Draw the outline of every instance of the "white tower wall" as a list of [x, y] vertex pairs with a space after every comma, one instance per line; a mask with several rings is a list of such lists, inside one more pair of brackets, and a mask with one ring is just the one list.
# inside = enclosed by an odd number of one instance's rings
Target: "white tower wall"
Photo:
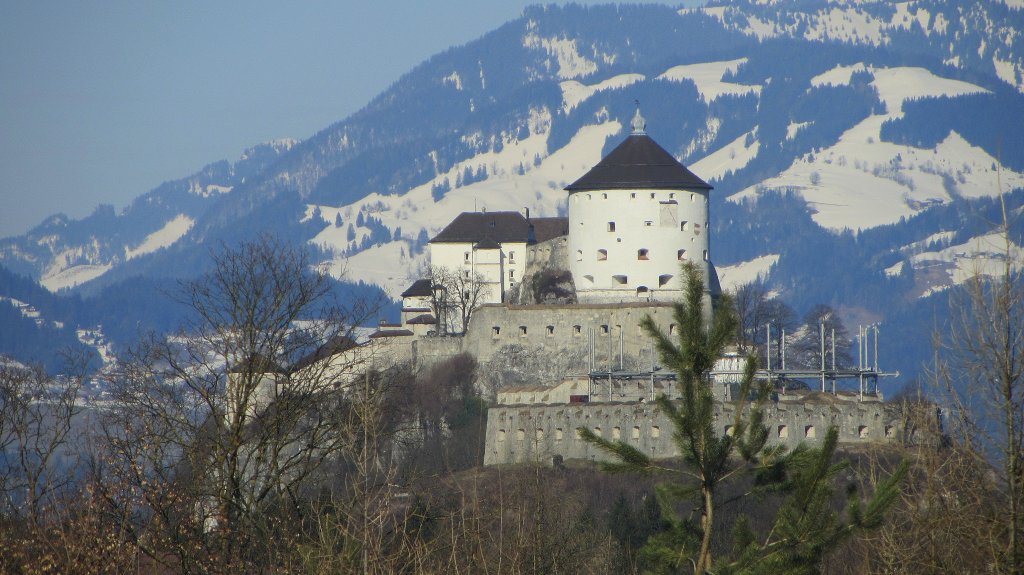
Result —
[[615, 302], [649, 298], [662, 301], [679, 300], [682, 294], [680, 264], [686, 261], [694, 262], [701, 271], [706, 287], [709, 283], [708, 190], [613, 189], [575, 192], [570, 194], [568, 207], [570, 267], [580, 302]]

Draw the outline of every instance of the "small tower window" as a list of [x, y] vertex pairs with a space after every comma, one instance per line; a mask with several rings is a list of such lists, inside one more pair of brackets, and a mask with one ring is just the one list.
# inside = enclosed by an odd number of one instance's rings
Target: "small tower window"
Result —
[[650, 197], [651, 199], [655, 199], [656, 197], [656, 193], [652, 193], [654, 192], [650, 193]]
[[637, 286], [636, 293], [637, 297], [647, 297], [650, 295], [650, 291], [648, 287], [644, 286]]
[[616, 225], [614, 221], [611, 221], [607, 223], [607, 231], [610, 232], [615, 232], [616, 230]]
[[576, 255], [576, 261], [582, 261], [583, 259], [583, 251], [581, 250], [577, 250]]
[[640, 260], [649, 260], [648, 253], [648, 249], [644, 248], [642, 248], [638, 250], [637, 255], [637, 259]]
[[592, 430], [594, 435], [601, 436], [602, 434], [602, 430], [600, 426], [594, 426]]
[[650, 227], [653, 226], [653, 221], [651, 220], [645, 220], [644, 222], [644, 226], [646, 227]]
[[580, 336], [581, 334], [581, 326], [579, 325], [574, 325], [572, 329], [573, 329], [573, 335], [576, 336]]
[[616, 283], [620, 285], [624, 285], [628, 283], [628, 277], [625, 275], [617, 274], [619, 275], [613, 275], [612, 278]]
[[607, 260], [608, 256], [607, 251], [606, 249], [600, 249], [598, 250], [597, 251], [597, 260], [599, 261], [603, 261]]
[[604, 336], [608, 335], [609, 331], [609, 326], [606, 324], [604, 324], [600, 326], [599, 331], [600, 335]]
[[551, 325], [547, 325], [549, 326], [546, 326], [546, 335], [549, 337], [553, 337], [555, 328]]
[[635, 199], [636, 197], [636, 193], [631, 193], [630, 196], [631, 199]]
[[464, 255], [464, 262], [470, 262], [470, 258], [471, 256], [470, 252], [465, 252]]
[[683, 261], [687, 259], [687, 250], [685, 249], [681, 249], [677, 251], [677, 258], [679, 261]]
[[688, 222], [684, 220], [680, 222], [680, 230], [682, 231], [686, 231], [688, 226]]
[[508, 260], [509, 258], [509, 263], [515, 263], [515, 252], [510, 250]]
[[607, 198], [608, 200], [608, 194], [606, 193], [602, 193], [602, 199], [606, 200]]
[[785, 425], [778, 425], [777, 432], [778, 438], [783, 439], [788, 438], [788, 427]]
[[527, 326], [519, 326], [519, 330], [521, 338], [522, 337], [526, 337], [527, 335]]
[[640, 438], [640, 427], [638, 426], [633, 426], [631, 434], [631, 438], [635, 440]]
[[501, 330], [500, 326], [493, 326], [492, 329], [492, 336], [496, 338], [500, 336], [500, 332]]
[[709, 261], [709, 259], [708, 250], [703, 250], [703, 260], [705, 261]]
[[676, 324], [672, 323], [674, 324], [670, 324], [669, 329], [669, 334], [672, 335], [676, 333]]
[[612, 438], [618, 440], [616, 439], [620, 439], [621, 435], [621, 428], [617, 426], [612, 428]]
[[514, 270], [509, 270], [509, 280], [512, 281], [516, 278], [514, 276], [515, 272]]
[[814, 426], [812, 425], [807, 425], [809, 426], [805, 426], [805, 438], [811, 438], [811, 439], [816, 437], [816, 431]]
[[652, 426], [652, 427], [650, 431], [650, 436], [653, 438], [659, 438], [660, 436], [660, 427], [658, 426]]
[[668, 285], [673, 276], [670, 274], [664, 274], [659, 276], [658, 281], [659, 279], [659, 287], [663, 287]]

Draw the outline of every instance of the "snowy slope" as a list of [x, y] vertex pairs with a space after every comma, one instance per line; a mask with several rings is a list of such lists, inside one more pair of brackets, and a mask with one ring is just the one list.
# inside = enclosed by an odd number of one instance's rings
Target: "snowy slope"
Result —
[[[869, 71], [873, 76], [872, 84], [887, 107], [886, 113], [869, 116], [842, 135], [837, 143], [817, 153], [798, 158], [786, 171], [729, 197], [735, 202], [771, 190], [798, 191], [814, 209], [814, 221], [825, 228], [858, 230], [896, 222], [933, 205], [949, 202], [953, 196], [973, 198], [997, 195], [996, 159], [980, 148], [971, 145], [954, 131], [932, 150], [881, 142], [880, 128], [886, 120], [901, 117], [903, 103], [909, 99], [984, 93], [986, 89], [965, 82], [941, 77], [921, 68], [873, 68], [859, 64], [852, 66], [839, 66], [812, 79], [812, 86], [849, 83], [852, 71]], [[1024, 174], [1004, 169], [1000, 175], [1005, 189], [1024, 186]]]

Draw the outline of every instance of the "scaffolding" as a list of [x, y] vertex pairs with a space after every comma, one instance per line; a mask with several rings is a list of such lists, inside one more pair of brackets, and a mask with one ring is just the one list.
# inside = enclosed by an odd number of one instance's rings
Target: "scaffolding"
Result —
[[[766, 326], [766, 367], [755, 372], [754, 379], [771, 381], [776, 389], [785, 392], [789, 382], [820, 383], [820, 392], [836, 395], [838, 390], [837, 382], [851, 380], [857, 381], [859, 400], [880, 398], [879, 378], [899, 377], [899, 371], [889, 372], [879, 370], [878, 349], [879, 325], [858, 326], [857, 342], [857, 368], [837, 367], [834, 328], [827, 339], [824, 320], [819, 322], [820, 368], [787, 368], [785, 330], [781, 331], [780, 368], [772, 368], [771, 326]], [[589, 332], [589, 397], [597, 401], [654, 400], [660, 387], [663, 393], [677, 378], [676, 373], [659, 369], [655, 363], [651, 343], [651, 366], [649, 371], [631, 371], [623, 369], [623, 342], [620, 328], [618, 370], [612, 367], [613, 339], [608, 337], [608, 369], [598, 370], [596, 363], [596, 334], [592, 328]], [[740, 380], [744, 373], [743, 369], [717, 369], [711, 372], [712, 382], [727, 385]], [[641, 382], [648, 383], [645, 389], [641, 389]], [[636, 390], [629, 383], [637, 383]]]

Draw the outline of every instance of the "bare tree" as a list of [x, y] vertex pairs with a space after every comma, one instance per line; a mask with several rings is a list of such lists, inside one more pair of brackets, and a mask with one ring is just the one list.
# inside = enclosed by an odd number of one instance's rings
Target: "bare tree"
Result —
[[24, 366], [8, 360], [0, 360], [0, 498], [0, 515], [10, 519], [26, 521], [30, 526], [39, 527], [46, 517], [45, 509], [60, 499], [64, 490], [72, 486], [77, 463], [67, 459], [67, 454], [77, 451], [69, 445], [75, 438], [71, 435], [73, 423], [80, 410], [76, 401], [84, 380], [84, 369], [76, 368], [78, 375], [50, 377], [41, 366]]
[[849, 367], [853, 361], [850, 354], [851, 340], [843, 322], [836, 312], [830, 306], [818, 304], [805, 314], [801, 331], [793, 345], [795, 358], [798, 363], [807, 368], [818, 369], [823, 366], [829, 370], [834, 362], [837, 368]]
[[310, 266], [305, 253], [267, 236], [233, 247], [223, 246], [213, 257], [212, 269], [198, 280], [183, 284], [183, 297], [195, 312], [191, 321], [173, 338], [151, 336], [122, 357], [112, 388], [115, 404], [106, 421], [108, 485], [131, 485], [131, 490], [104, 494], [114, 507], [139, 509], [138, 539], [151, 558], [186, 572], [243, 571], [255, 565], [265, 568], [287, 559], [289, 538], [298, 536], [304, 492], [320, 479], [326, 464], [351, 444], [352, 433], [346, 433], [344, 371], [336, 357], [351, 359], [348, 331], [363, 318], [366, 308], [361, 301], [344, 309], [332, 304], [328, 277]]
[[955, 410], [954, 422], [961, 441], [983, 460], [990, 461], [999, 480], [1005, 511], [1002, 517], [1001, 544], [994, 558], [999, 573], [1024, 573], [1024, 435], [1024, 289], [1020, 268], [1019, 249], [1011, 240], [1011, 222], [1003, 201], [1003, 217], [997, 233], [986, 237], [998, 239], [995, 248], [1002, 260], [1002, 267], [995, 275], [987, 275], [978, 269], [965, 283], [961, 292], [952, 298], [950, 327], [947, 334], [936, 334], [942, 359], [938, 361], [936, 378]]
[[468, 270], [454, 270], [444, 267], [432, 267], [431, 273], [434, 309], [438, 316], [442, 331], [456, 333], [464, 333], [468, 326], [473, 312], [491, 296], [491, 287], [481, 274], [474, 274]]

